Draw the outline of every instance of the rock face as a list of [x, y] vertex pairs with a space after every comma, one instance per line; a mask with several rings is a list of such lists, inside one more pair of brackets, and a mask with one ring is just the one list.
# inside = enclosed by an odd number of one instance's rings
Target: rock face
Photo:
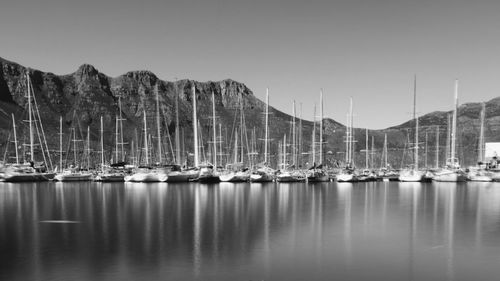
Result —
[[[59, 117], [63, 117], [63, 149], [65, 157], [70, 157], [69, 146], [73, 126], [77, 139], [85, 139], [88, 127], [90, 132], [91, 149], [95, 150], [95, 159], [100, 159], [100, 116], [104, 121], [104, 137], [106, 158], [110, 159], [116, 140], [116, 119], [119, 114], [118, 100], [122, 105], [125, 148], [129, 156], [141, 152], [131, 150], [132, 144], [142, 146], [143, 134], [143, 114], [146, 113], [149, 135], [152, 143], [156, 143], [156, 92], [159, 97], [163, 149], [171, 160], [175, 131], [175, 100], [178, 95], [182, 146], [186, 156], [193, 151], [192, 130], [192, 85], [196, 88], [198, 115], [205, 152], [207, 158], [211, 139], [212, 91], [215, 95], [217, 124], [221, 124], [222, 146], [224, 154], [230, 154], [234, 145], [232, 135], [241, 118], [239, 111], [241, 99], [247, 131], [244, 140], [244, 145], [252, 146], [253, 141], [258, 151], [262, 151], [264, 132], [264, 113], [265, 103], [256, 98], [244, 84], [231, 80], [200, 82], [190, 80], [164, 81], [149, 71], [133, 71], [114, 78], [101, 73], [91, 65], [85, 64], [79, 67], [75, 73], [60, 76], [27, 68], [18, 64], [0, 58], [0, 147], [8, 162], [14, 153], [11, 114], [16, 115], [17, 137], [21, 144], [28, 136], [25, 122], [18, 122], [27, 119], [27, 87], [26, 72], [30, 76], [37, 105], [54, 163], [59, 147]], [[476, 160], [477, 137], [479, 130], [480, 103], [462, 105], [459, 109], [458, 154], [466, 163], [472, 163]], [[378, 131], [369, 131], [370, 137], [374, 135], [374, 166], [379, 167], [381, 163], [380, 153], [383, 145], [384, 134], [388, 133], [389, 160], [393, 166], [398, 167], [403, 163], [411, 161], [403, 152], [407, 138], [407, 131], [414, 126], [413, 120], [398, 126]], [[434, 112], [421, 117], [420, 141], [424, 143], [425, 131], [428, 131], [428, 164], [435, 160], [435, 126], [440, 125], [440, 147], [445, 150], [447, 112]], [[324, 131], [325, 157], [329, 164], [343, 160], [345, 127], [334, 120], [326, 119]], [[291, 124], [292, 117], [271, 107], [270, 113], [271, 163], [278, 162], [278, 144], [286, 133], [291, 140]], [[500, 97], [487, 103], [486, 141], [498, 141], [497, 134], [500, 129]], [[312, 122], [302, 120], [302, 166], [310, 160]], [[356, 128], [355, 135], [357, 141], [355, 154], [358, 166], [364, 166], [365, 130]], [[254, 127], [256, 141], [252, 138]], [[439, 157], [444, 160], [444, 150]], [[24, 146], [19, 145], [20, 152]]]

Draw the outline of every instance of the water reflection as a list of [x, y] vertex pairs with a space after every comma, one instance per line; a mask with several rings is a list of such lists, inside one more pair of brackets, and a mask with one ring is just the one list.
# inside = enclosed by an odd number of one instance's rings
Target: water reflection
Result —
[[[252, 280], [325, 280], [335, 276], [340, 279], [361, 280], [480, 280], [490, 280], [500, 273], [496, 262], [500, 257], [500, 183], [428, 184], [382, 182], [378, 183], [260, 184], [236, 184], [200, 185], [196, 184], [78, 183], [0, 184], [0, 280], [135, 280], [139, 279]], [[45, 220], [79, 221], [79, 224], [39, 223]]]

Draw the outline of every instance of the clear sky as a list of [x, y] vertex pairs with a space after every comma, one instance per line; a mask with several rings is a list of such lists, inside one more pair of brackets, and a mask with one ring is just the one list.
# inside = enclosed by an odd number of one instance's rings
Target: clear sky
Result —
[[60, 74], [72, 73], [83, 63], [90, 63], [109, 76], [117, 76], [131, 70], [151, 70], [164, 80], [187, 78], [202, 81], [215, 81], [230, 78], [246, 84], [262, 100], [265, 95], [265, 88], [269, 86], [271, 105], [291, 114], [293, 100], [303, 105], [303, 118], [312, 120], [313, 104], [319, 102], [320, 87], [324, 89], [325, 115], [345, 124], [349, 96], [354, 98], [355, 126], [376, 129], [397, 125], [411, 118], [413, 83], [413, 76], [417, 74], [418, 111], [423, 114], [436, 110], [450, 110], [452, 105], [454, 80], [459, 79], [460, 103], [486, 101], [500, 95], [498, 85], [500, 70], [500, 1], [496, 0], [323, 0], [189, 0], [173, 1], [149, 0], [3, 0], [0, 6], [0, 56], [27, 66]]

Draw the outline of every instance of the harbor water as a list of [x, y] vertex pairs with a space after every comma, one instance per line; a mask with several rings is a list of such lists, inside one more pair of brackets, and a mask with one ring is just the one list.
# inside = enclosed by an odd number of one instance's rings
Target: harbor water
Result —
[[497, 280], [500, 275], [500, 183], [409, 183], [387, 182], [306, 184], [302, 183], [237, 184], [225, 183], [207, 185], [196, 183], [177, 184], [105, 183], [46, 183], [0, 184], [0, 280]]

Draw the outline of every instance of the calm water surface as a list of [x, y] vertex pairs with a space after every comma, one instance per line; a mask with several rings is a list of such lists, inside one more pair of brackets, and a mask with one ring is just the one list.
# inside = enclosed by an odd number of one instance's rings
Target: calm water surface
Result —
[[350, 184], [229, 184], [207, 185], [194, 184], [78, 183], [0, 184], [0, 280], [499, 280], [500, 272], [500, 183], [424, 184], [382, 182]]

